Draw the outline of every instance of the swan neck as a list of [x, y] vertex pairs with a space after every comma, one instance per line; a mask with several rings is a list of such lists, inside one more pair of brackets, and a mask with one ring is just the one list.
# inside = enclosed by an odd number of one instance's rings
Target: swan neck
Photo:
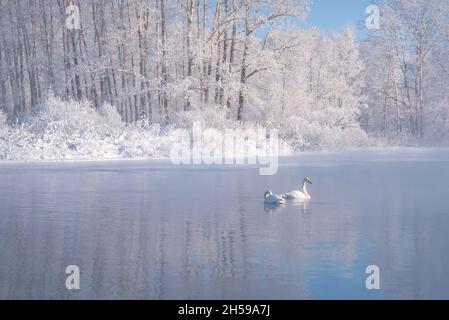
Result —
[[308, 195], [307, 186], [307, 182], [305, 181], [303, 182], [303, 186], [302, 188], [303, 192], [306, 196], [310, 197], [309, 193]]

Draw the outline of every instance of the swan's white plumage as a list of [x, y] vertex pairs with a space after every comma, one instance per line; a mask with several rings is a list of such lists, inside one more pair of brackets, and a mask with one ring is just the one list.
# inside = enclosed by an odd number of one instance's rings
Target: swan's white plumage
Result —
[[283, 194], [283, 197], [286, 199], [296, 199], [300, 200], [301, 199], [306, 200], [311, 199], [310, 195], [307, 195], [301, 191], [296, 190], [288, 193]]
[[267, 204], [282, 204], [286, 202], [284, 198], [280, 195], [274, 194], [270, 191], [267, 191], [264, 196], [264, 202]]
[[307, 177], [303, 181], [302, 191], [298, 190], [296, 190], [283, 194], [282, 195], [283, 198], [288, 199], [307, 200], [311, 199], [311, 197], [308, 192], [307, 189], [307, 183], [313, 184], [312, 183], [311, 179]]

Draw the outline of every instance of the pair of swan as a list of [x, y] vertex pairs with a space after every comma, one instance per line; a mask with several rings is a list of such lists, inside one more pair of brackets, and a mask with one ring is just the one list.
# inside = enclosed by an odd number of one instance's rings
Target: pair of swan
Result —
[[302, 187], [302, 191], [299, 190], [295, 190], [291, 192], [283, 194], [277, 195], [279, 194], [274, 194], [270, 191], [266, 191], [264, 195], [264, 202], [267, 204], [284, 204], [286, 201], [286, 199], [291, 200], [289, 199], [306, 200], [312, 199], [307, 190], [307, 184], [312, 184], [312, 180], [308, 177], [306, 177], [303, 181]]

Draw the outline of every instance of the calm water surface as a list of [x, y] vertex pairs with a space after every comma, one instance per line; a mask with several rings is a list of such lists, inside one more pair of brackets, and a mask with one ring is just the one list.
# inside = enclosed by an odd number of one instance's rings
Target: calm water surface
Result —
[[[336, 154], [308, 154], [281, 159], [278, 175], [259, 177], [258, 168], [210, 167], [173, 167], [169, 163], [136, 161], [132, 162], [42, 164], [0, 164], [0, 298], [67, 299], [95, 298], [154, 299], [188, 298], [213, 299], [312, 299], [329, 298], [388, 299], [409, 298], [414, 299], [449, 298], [449, 150], [436, 150], [397, 149], [385, 151], [361, 151]], [[263, 205], [263, 194], [268, 188], [278, 193], [296, 189], [304, 176], [312, 176], [314, 184], [309, 188], [313, 199], [307, 203], [290, 203], [284, 207], [270, 208]], [[81, 290], [74, 292], [65, 289], [65, 267], [74, 264], [81, 268]], [[381, 272], [381, 290], [370, 291], [365, 288], [365, 267], [372, 264], [378, 265]]]

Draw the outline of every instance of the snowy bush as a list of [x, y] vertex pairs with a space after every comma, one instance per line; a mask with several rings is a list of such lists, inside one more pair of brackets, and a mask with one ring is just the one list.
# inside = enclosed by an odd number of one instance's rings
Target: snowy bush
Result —
[[296, 116], [284, 119], [282, 123], [269, 122], [259, 123], [249, 121], [237, 122], [229, 120], [225, 110], [217, 108], [202, 111], [198, 110], [178, 113], [169, 125], [163, 126], [143, 120], [132, 123], [124, 123], [114, 107], [106, 104], [96, 110], [90, 102], [73, 100], [65, 101], [49, 93], [48, 98], [37, 111], [23, 119], [22, 123], [12, 126], [7, 125], [5, 114], [0, 113], [0, 159], [33, 161], [38, 160], [92, 159], [169, 158], [171, 146], [179, 140], [175, 130], [179, 128], [190, 130], [195, 122], [200, 123], [203, 128], [228, 129], [279, 129], [279, 151], [281, 155], [307, 150], [338, 150], [344, 148], [368, 146], [373, 144], [363, 131], [357, 127], [344, 129], [333, 127], [318, 120], [314, 121]]
[[2, 138], [6, 138], [7, 134], [8, 134], [9, 128], [7, 124], [7, 118], [4, 112], [0, 111], [0, 139]]
[[209, 109], [201, 110], [195, 110], [184, 112], [179, 113], [173, 116], [172, 123], [174, 127], [179, 128], [191, 128], [194, 122], [200, 122], [206, 127], [221, 129], [233, 127], [234, 123], [227, 118], [226, 110], [225, 109], [213, 106]]
[[374, 141], [368, 137], [364, 131], [357, 127], [352, 127], [346, 128], [326, 126], [317, 122], [310, 122], [298, 117], [290, 117], [287, 121], [285, 125], [281, 127], [280, 134], [281, 140], [286, 141], [295, 152], [310, 150], [314, 151], [325, 150], [333, 151], [355, 147], [365, 147], [372, 146]]
[[172, 130], [170, 126], [164, 129], [159, 124], [149, 124], [144, 120], [131, 124], [125, 124], [113, 106], [106, 104], [97, 111], [89, 101], [65, 101], [51, 94], [36, 112], [24, 118], [22, 124], [11, 127], [6, 124], [6, 117], [0, 112], [0, 159], [33, 161], [34, 160], [91, 159], [149, 158], [160, 157], [168, 157], [171, 145], [175, 142], [174, 137], [169, 136]]
[[0, 112], [0, 159], [4, 159], [8, 151], [7, 146], [8, 148], [8, 141], [9, 127], [6, 122], [7, 118], [5, 114], [1, 111]]

